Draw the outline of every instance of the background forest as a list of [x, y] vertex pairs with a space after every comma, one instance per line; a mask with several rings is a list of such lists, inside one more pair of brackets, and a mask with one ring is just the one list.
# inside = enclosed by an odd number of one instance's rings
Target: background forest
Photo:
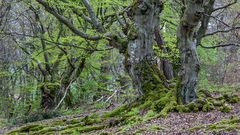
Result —
[[[11, 129], [10, 134], [18, 133], [43, 134], [47, 133], [52, 134], [56, 132], [60, 134], [79, 134], [79, 132], [85, 132], [93, 134], [128, 134], [145, 133], [157, 131], [158, 134], [169, 133], [191, 133], [182, 129], [180, 123], [178, 128], [170, 130], [166, 127], [161, 127], [155, 123], [146, 129], [136, 130], [134, 125], [155, 119], [173, 118], [177, 116], [169, 112], [176, 112], [184, 114], [176, 114], [186, 118], [198, 113], [203, 120], [206, 116], [202, 115], [203, 111], [208, 115], [222, 116], [223, 120], [215, 121], [207, 126], [199, 125], [190, 126], [194, 133], [212, 133], [235, 134], [240, 133], [240, 110], [239, 105], [240, 95], [240, 1], [234, 0], [112, 0], [0, 0], [0, 128], [0, 135]], [[185, 87], [184, 82], [186, 78], [196, 82], [188, 88], [197, 93], [186, 93], [179, 96], [178, 91]], [[63, 118], [63, 123], [58, 119], [48, 122], [51, 126], [36, 124], [32, 126], [16, 127], [29, 123], [54, 118], [59, 118]], [[195, 46], [196, 52], [196, 58], [183, 49], [191, 39], [190, 46]], [[198, 9], [200, 3], [202, 10], [196, 12], [202, 16], [197, 19], [187, 15], [192, 11]], [[115, 130], [101, 131], [107, 127], [119, 126]], [[151, 18], [151, 4], [154, 5], [153, 18]], [[187, 29], [186, 35], [182, 33], [181, 29]], [[149, 45], [137, 47], [138, 43]], [[190, 34], [190, 39], [181, 41]], [[190, 27], [186, 22], [194, 24]], [[142, 36], [142, 31], [148, 35]], [[101, 130], [93, 133], [92, 130]], [[182, 68], [186, 68], [182, 74]], [[191, 77], [187, 76], [189, 72]], [[191, 61], [186, 64], [187, 60]]]

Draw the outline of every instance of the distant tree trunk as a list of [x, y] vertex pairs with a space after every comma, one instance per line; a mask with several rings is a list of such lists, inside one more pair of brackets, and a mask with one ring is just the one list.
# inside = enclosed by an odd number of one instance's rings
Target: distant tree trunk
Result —
[[147, 0], [143, 1], [137, 0], [133, 5], [129, 12], [129, 16], [132, 20], [133, 24], [131, 24], [130, 29], [128, 33], [129, 43], [128, 41], [127, 60], [125, 63], [126, 68], [131, 78], [132, 78], [134, 87], [138, 89], [140, 95], [147, 95], [151, 91], [157, 89], [159, 85], [165, 81], [160, 80], [164, 78], [157, 65], [157, 63], [154, 57], [153, 48], [154, 37], [154, 33], [155, 27], [159, 25], [159, 15], [163, 7], [162, 1], [158, 0]]
[[73, 107], [73, 102], [72, 98], [73, 96], [70, 90], [70, 86], [73, 82], [77, 81], [76, 80], [80, 75], [84, 68], [86, 58], [75, 58], [73, 61], [69, 62], [69, 64], [67, 68], [63, 74], [60, 86], [60, 89], [58, 93], [56, 98], [57, 108], [60, 106], [62, 101], [66, 101], [65, 102], [66, 107]]
[[181, 19], [177, 34], [178, 42], [178, 46], [180, 53], [180, 58], [181, 68], [179, 74], [180, 80], [178, 88], [178, 98], [179, 102], [184, 103], [188, 103], [195, 100], [197, 98], [196, 95], [196, 87], [198, 79], [198, 75], [200, 68], [198, 56], [196, 49], [196, 44], [194, 34], [198, 24], [204, 11], [203, 6], [203, 0], [187, 0], [187, 5], [182, 18]]
[[[162, 59], [160, 61], [160, 68], [163, 72], [167, 80], [169, 80], [173, 79], [174, 75], [173, 74], [173, 67], [171, 63], [168, 60]], [[160, 49], [165, 53], [169, 53], [168, 52], [167, 48], [163, 46], [164, 44], [164, 42], [161, 35], [160, 34], [160, 29], [158, 25], [155, 28], [155, 40]]]

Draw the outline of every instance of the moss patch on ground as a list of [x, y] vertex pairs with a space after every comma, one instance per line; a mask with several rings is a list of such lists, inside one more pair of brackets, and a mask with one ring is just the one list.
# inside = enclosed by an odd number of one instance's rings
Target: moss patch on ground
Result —
[[225, 119], [223, 119], [215, 123], [211, 124], [207, 124], [196, 126], [188, 130], [195, 132], [193, 131], [197, 130], [201, 130], [214, 131], [225, 131], [236, 130], [240, 130], [240, 116], [232, 116], [232, 117]]

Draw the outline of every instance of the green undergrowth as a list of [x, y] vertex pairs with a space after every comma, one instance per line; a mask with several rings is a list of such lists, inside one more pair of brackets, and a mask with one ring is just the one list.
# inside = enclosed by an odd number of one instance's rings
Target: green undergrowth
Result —
[[218, 131], [216, 132], [223, 131], [227, 131], [236, 130], [240, 131], [240, 116], [232, 116], [229, 118], [223, 119], [217, 122], [210, 124], [199, 125], [191, 128], [192, 129], [188, 129], [193, 132], [197, 130], [213, 131]]

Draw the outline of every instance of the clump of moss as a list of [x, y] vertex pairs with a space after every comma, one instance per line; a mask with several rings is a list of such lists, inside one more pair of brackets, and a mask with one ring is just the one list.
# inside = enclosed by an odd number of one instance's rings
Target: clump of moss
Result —
[[156, 115], [156, 112], [152, 111], [154, 110], [149, 110], [144, 117], [147, 118], [148, 118], [152, 117]]
[[103, 125], [94, 125], [92, 126], [87, 126], [80, 128], [77, 129], [77, 131], [81, 133], [86, 132], [92, 131], [95, 130], [100, 130], [106, 127]]
[[184, 105], [178, 105], [175, 107], [175, 111], [180, 112], [189, 112], [190, 111], [188, 107]]
[[187, 105], [188, 109], [189, 107], [189, 111], [195, 112], [199, 111], [198, 105], [196, 103], [192, 102], [191, 102], [188, 104]]
[[226, 104], [224, 104], [224, 105], [220, 107], [220, 111], [222, 112], [226, 112], [227, 113], [231, 111], [232, 109], [232, 107], [230, 105]]
[[218, 107], [222, 106], [226, 103], [225, 99], [220, 99], [222, 100], [214, 100], [213, 103], [214, 106], [218, 106]]
[[132, 116], [140, 114], [139, 113], [139, 109], [137, 108], [132, 108], [130, 112], [127, 113], [128, 116]]
[[119, 115], [125, 111], [126, 111], [126, 110], [128, 106], [127, 105], [123, 105], [123, 106], [118, 107], [113, 110], [110, 112], [105, 113], [103, 117], [107, 118], [112, 117]]
[[203, 105], [202, 111], [204, 112], [208, 112], [214, 109], [214, 107], [213, 103], [209, 102], [205, 102], [207, 103]]
[[231, 116], [231, 117], [226, 119], [222, 119], [222, 120], [215, 123], [209, 124], [205, 124], [196, 126], [189, 129], [191, 131], [202, 129], [212, 131], [228, 131], [236, 129], [240, 129], [240, 117], [238, 116]]
[[234, 95], [229, 99], [229, 103], [236, 103], [240, 102], [240, 97], [238, 95]]
[[9, 132], [8, 134], [12, 134], [19, 133], [24, 132], [22, 133], [33, 131], [35, 131], [39, 129], [43, 129], [44, 127], [38, 124], [32, 124], [30, 125], [26, 125], [21, 127]]

